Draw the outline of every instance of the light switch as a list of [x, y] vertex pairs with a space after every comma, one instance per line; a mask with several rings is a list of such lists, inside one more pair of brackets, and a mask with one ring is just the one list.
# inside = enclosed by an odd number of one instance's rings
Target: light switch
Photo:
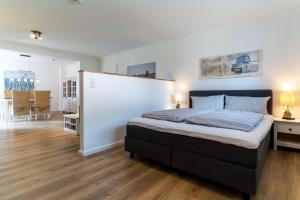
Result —
[[95, 88], [96, 87], [95, 83], [95, 79], [92, 77], [90, 77], [90, 88]]

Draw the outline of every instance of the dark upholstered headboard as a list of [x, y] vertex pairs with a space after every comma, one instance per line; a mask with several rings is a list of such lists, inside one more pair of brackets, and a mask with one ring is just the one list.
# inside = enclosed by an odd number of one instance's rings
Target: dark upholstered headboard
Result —
[[197, 91], [190, 91], [189, 94], [189, 107], [192, 108], [192, 101], [191, 96], [205, 96], [220, 95], [224, 94], [230, 96], [241, 96], [260, 97], [266, 97], [270, 96], [271, 97], [268, 103], [267, 107], [269, 114], [272, 114], [273, 112], [273, 105], [272, 94], [272, 90], [201, 90]]

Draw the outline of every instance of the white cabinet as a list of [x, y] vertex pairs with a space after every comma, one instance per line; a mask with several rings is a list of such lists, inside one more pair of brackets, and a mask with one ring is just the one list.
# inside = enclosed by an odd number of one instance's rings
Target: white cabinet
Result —
[[71, 86], [71, 97], [73, 98], [77, 98], [77, 81], [72, 81]]
[[67, 114], [69, 115], [64, 115], [64, 130], [67, 132], [72, 133], [78, 135], [79, 135], [79, 114]]
[[69, 80], [64, 80], [62, 83], [62, 111], [65, 113], [78, 113], [78, 81], [74, 79], [67, 79]]

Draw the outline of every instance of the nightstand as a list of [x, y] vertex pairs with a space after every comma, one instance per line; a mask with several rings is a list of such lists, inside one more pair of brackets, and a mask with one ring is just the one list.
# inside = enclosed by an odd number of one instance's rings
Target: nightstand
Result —
[[281, 146], [286, 147], [300, 149], [300, 119], [292, 120], [286, 120], [279, 118], [274, 118], [274, 150], [277, 150], [277, 146]]

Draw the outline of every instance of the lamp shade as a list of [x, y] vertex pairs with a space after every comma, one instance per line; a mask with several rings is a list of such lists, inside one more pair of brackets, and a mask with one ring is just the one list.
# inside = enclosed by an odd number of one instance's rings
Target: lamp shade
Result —
[[181, 102], [183, 99], [183, 97], [181, 93], [176, 93], [175, 96], [175, 101], [177, 102]]
[[294, 93], [290, 92], [283, 92], [285, 93], [281, 93], [280, 96], [280, 104], [284, 106], [295, 106], [296, 102], [296, 98]]

